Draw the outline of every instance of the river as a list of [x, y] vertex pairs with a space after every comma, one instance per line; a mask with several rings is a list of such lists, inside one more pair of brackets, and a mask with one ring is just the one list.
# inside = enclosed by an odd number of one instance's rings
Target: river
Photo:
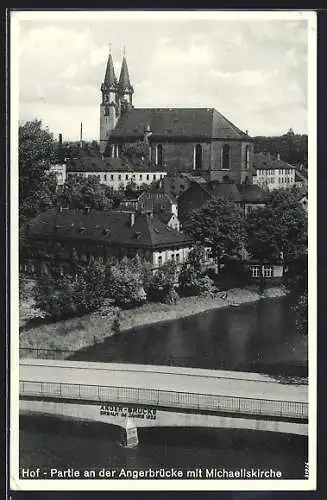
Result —
[[[67, 421], [57, 418], [23, 416], [20, 421], [20, 467], [74, 467], [80, 469], [125, 467], [135, 469], [166, 467], [175, 467], [191, 469], [195, 467], [256, 468], [271, 468], [281, 471], [284, 478], [303, 478], [307, 449], [307, 438], [273, 433], [219, 429], [144, 429], [139, 432], [140, 445], [134, 450], [122, 448], [118, 445], [119, 433], [118, 428], [92, 423]], [[95, 346], [75, 355], [74, 359], [98, 361], [140, 363], [261, 372], [284, 378], [307, 375], [307, 352], [305, 340], [297, 334], [290, 306], [290, 297], [265, 300], [250, 304], [207, 312], [191, 317], [144, 327], [131, 331], [124, 332], [108, 339], [104, 344]]]

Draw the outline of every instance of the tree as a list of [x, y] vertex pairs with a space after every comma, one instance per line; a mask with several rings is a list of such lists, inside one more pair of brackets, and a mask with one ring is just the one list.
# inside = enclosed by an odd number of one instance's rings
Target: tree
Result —
[[210, 247], [214, 256], [216, 257], [218, 265], [218, 271], [220, 271], [220, 263], [221, 257], [225, 254], [231, 254], [240, 250], [245, 239], [244, 218], [240, 210], [232, 201], [221, 198], [211, 200], [199, 209], [191, 211], [189, 219], [185, 227], [185, 231], [189, 233], [197, 244], [204, 246]]
[[104, 266], [101, 260], [97, 260], [91, 259], [89, 263], [86, 267], [80, 266], [76, 266], [73, 272], [68, 272], [63, 275], [54, 269], [50, 273], [38, 277], [34, 293], [35, 302], [38, 309], [45, 312], [48, 317], [55, 321], [74, 316], [79, 316], [99, 309], [103, 302], [104, 298], [104, 279], [105, 277]]
[[82, 176], [72, 176], [67, 179], [67, 181], [57, 195], [57, 204], [65, 207], [79, 209], [83, 209], [86, 207], [97, 210], [113, 209], [114, 203], [112, 194], [108, 188], [100, 182], [96, 176], [90, 176], [86, 178]]
[[296, 301], [292, 308], [293, 313], [294, 312], [295, 316], [295, 320], [297, 331], [302, 335], [306, 335], [308, 332], [308, 290], [306, 289], [302, 294], [298, 296]]
[[139, 141], [130, 144], [126, 144], [122, 146], [122, 154], [128, 158], [133, 159], [143, 159], [147, 157], [148, 153], [148, 149], [144, 141]]
[[149, 299], [156, 302], [158, 301], [166, 303], [173, 303], [177, 301], [178, 295], [175, 289], [177, 281], [177, 267], [175, 261], [172, 260], [167, 262], [158, 269], [156, 270], [151, 279], [148, 286], [148, 295]]
[[261, 260], [267, 259], [270, 260], [279, 259], [283, 257], [285, 264], [289, 265], [295, 262], [305, 254], [307, 249], [307, 215], [299, 201], [299, 195], [298, 190], [294, 189], [288, 190], [279, 190], [270, 193], [265, 206], [252, 212], [247, 216], [246, 225], [248, 237], [247, 246], [250, 253]]
[[125, 308], [134, 307], [145, 302], [147, 297], [143, 287], [143, 269], [137, 263], [124, 258], [120, 263], [111, 263], [107, 266], [106, 273], [106, 279], [105, 283], [106, 293], [108, 297], [113, 299], [117, 305]]
[[105, 194], [106, 198], [111, 199], [113, 204], [112, 208], [115, 209], [119, 207], [120, 203], [125, 197], [125, 189], [123, 185], [121, 183], [118, 190], [114, 190], [111, 186], [106, 186], [105, 189]]
[[308, 149], [308, 136], [306, 135], [295, 134], [291, 128], [288, 132], [281, 136], [271, 137], [266, 137], [262, 136], [254, 137], [254, 149], [255, 153], [264, 152], [269, 152], [275, 157], [280, 154], [281, 159], [291, 164], [302, 164], [307, 165]]
[[204, 256], [204, 248], [196, 246], [190, 252], [186, 261], [183, 265], [179, 277], [179, 287], [180, 293], [187, 296], [209, 294], [213, 292], [213, 281], [204, 273], [204, 265], [205, 261]]
[[19, 204], [20, 222], [23, 226], [27, 220], [37, 215], [40, 211], [44, 211], [52, 205], [55, 197], [56, 187], [56, 180], [55, 175], [50, 173], [50, 165], [54, 163], [55, 153], [55, 148], [52, 134], [46, 129], [42, 128], [42, 122], [38, 120], [30, 121], [19, 127]]

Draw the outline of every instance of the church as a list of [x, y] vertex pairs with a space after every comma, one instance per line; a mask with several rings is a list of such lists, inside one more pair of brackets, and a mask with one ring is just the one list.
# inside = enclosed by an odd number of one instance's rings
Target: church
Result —
[[153, 170], [163, 171], [170, 175], [176, 175], [182, 172], [187, 172], [203, 177], [208, 181], [229, 182], [237, 184], [252, 184], [253, 142], [250, 136], [241, 130], [215, 109], [210, 108], [138, 108], [133, 105], [134, 92], [125, 55], [123, 57], [119, 79], [116, 78], [111, 54], [109, 54], [103, 82], [101, 86], [102, 99], [100, 106], [100, 152], [103, 158], [120, 158], [126, 149], [141, 143], [145, 146], [146, 154], [143, 161]]

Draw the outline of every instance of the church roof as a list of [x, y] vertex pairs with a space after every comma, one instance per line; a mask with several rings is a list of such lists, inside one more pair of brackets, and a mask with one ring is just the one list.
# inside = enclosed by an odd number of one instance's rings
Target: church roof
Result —
[[251, 138], [237, 127], [219, 112], [212, 108], [134, 108], [124, 113], [120, 118], [116, 126], [111, 135], [111, 139], [143, 138], [147, 126], [150, 126], [152, 133], [151, 139], [163, 140], [176, 139], [180, 138], [187, 139], [203, 140], [212, 139], [251, 140]]
[[104, 81], [104, 84], [108, 86], [109, 87], [113, 87], [117, 85], [117, 80], [115, 75], [113, 62], [111, 54], [109, 54], [106, 70]]
[[118, 84], [120, 89], [123, 90], [131, 90], [132, 88], [130, 81], [129, 73], [127, 63], [125, 56], [124, 56], [122, 61], [122, 65]]

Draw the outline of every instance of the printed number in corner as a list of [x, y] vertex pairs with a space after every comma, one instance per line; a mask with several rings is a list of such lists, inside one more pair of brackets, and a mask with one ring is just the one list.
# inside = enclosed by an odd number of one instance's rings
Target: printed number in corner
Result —
[[308, 479], [309, 477], [309, 463], [307, 462], [305, 462], [304, 467], [304, 473], [305, 479]]

